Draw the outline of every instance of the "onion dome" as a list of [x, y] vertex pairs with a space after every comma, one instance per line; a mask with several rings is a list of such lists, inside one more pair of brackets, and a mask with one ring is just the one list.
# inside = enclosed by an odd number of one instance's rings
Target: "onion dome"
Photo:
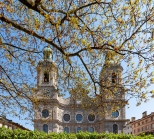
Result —
[[112, 54], [112, 52], [107, 51], [105, 55], [105, 60], [104, 65], [107, 65], [115, 63], [114, 62], [114, 58]]
[[45, 47], [43, 51], [44, 57], [44, 59], [49, 60], [53, 59], [52, 58], [52, 48], [51, 50], [50, 46], [46, 47]]

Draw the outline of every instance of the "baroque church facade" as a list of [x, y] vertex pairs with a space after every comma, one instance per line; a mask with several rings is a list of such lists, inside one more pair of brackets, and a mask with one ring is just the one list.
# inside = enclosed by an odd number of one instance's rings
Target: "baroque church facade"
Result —
[[[37, 102], [33, 104], [34, 110], [34, 129], [36, 130], [43, 131], [48, 133], [53, 132], [59, 133], [58, 132], [76, 133], [80, 131], [98, 132], [99, 133], [104, 132], [108, 132], [119, 133], [123, 132], [123, 129], [127, 120], [125, 118], [125, 105], [117, 104], [122, 105], [111, 113], [105, 114], [105, 117], [100, 116], [98, 113], [104, 110], [102, 109], [93, 108], [93, 112], [89, 109], [86, 109], [82, 107], [79, 101], [74, 101], [74, 97], [72, 95], [66, 99], [59, 95], [58, 90], [58, 70], [55, 63], [52, 60], [52, 52], [51, 48], [47, 47], [43, 51], [44, 56], [43, 60], [39, 61], [37, 68], [37, 89], [35, 95]], [[112, 83], [117, 82], [121, 82], [121, 78], [116, 76], [121, 76], [122, 70], [123, 70], [120, 64], [112, 64], [109, 66], [104, 66], [100, 74], [100, 82], [102, 82], [102, 85], [106, 85], [110, 83], [107, 82], [108, 74], [111, 74], [113, 77], [108, 80]], [[124, 93], [117, 92], [118, 95], [113, 99], [103, 95], [104, 99], [107, 103], [107, 108], [109, 108], [109, 105], [112, 103], [116, 104], [118, 102], [126, 102]], [[85, 101], [85, 103], [90, 103], [92, 108], [93, 104], [89, 101]], [[105, 90], [100, 89], [100, 94]], [[115, 73], [119, 73], [118, 75]], [[87, 98], [90, 100], [91, 98]]]

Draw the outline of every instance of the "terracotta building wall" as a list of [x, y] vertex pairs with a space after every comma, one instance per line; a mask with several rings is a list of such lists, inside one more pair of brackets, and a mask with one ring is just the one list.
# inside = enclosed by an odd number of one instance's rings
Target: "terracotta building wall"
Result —
[[136, 135], [139, 135], [140, 133], [153, 132], [154, 134], [154, 112], [150, 113], [152, 114], [146, 115], [146, 113], [145, 111], [142, 115], [142, 118], [132, 122], [132, 133]]

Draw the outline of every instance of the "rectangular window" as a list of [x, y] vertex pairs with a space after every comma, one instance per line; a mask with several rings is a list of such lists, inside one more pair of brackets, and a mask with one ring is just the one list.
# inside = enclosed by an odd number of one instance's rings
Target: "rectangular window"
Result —
[[142, 127], [142, 131], [144, 131], [144, 127]]
[[135, 134], [135, 129], [134, 132]]
[[154, 124], [153, 125], [152, 123], [151, 128], [154, 129]]
[[145, 129], [148, 130], [148, 126], [146, 126]]
[[154, 117], [151, 117], [152, 122], [154, 119]]
[[93, 127], [89, 127], [88, 131], [90, 132], [94, 132], [94, 128]]
[[138, 128], [138, 132], [140, 132], [140, 128]]
[[11, 125], [10, 127], [9, 125], [9, 129], [12, 129]]

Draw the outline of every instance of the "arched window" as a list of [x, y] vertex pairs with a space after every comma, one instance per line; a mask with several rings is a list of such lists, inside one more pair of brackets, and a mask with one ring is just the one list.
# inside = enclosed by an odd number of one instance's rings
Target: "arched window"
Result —
[[113, 127], [113, 133], [117, 134], [118, 132], [118, 128], [117, 124], [114, 124]]
[[114, 71], [112, 74], [112, 83], [116, 83], [117, 77], [116, 73]]
[[49, 73], [45, 72], [44, 75], [44, 82], [49, 82]]
[[94, 128], [93, 127], [89, 127], [89, 132], [94, 132]]
[[47, 118], [49, 115], [49, 111], [45, 109], [42, 111], [42, 117]]
[[47, 133], [48, 133], [48, 126], [49, 125], [45, 124], [43, 126], [43, 131]]
[[81, 132], [81, 127], [77, 127], [77, 132], [76, 130], [77, 134], [80, 130]]
[[65, 133], [69, 133], [69, 128], [67, 127], [65, 127], [64, 130]]

